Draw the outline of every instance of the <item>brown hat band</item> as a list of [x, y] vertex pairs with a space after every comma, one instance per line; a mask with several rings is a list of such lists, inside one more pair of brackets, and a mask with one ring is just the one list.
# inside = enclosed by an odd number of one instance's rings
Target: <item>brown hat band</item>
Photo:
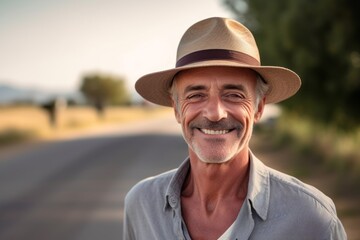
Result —
[[249, 55], [239, 52], [230, 50], [218, 49], [206, 49], [208, 50], [203, 50], [190, 53], [190, 54], [186, 55], [177, 61], [176, 66], [177, 67], [185, 66], [186, 65], [197, 62], [211, 60], [226, 60], [238, 62], [243, 64], [247, 64], [256, 66], [260, 66], [260, 65], [259, 61]]

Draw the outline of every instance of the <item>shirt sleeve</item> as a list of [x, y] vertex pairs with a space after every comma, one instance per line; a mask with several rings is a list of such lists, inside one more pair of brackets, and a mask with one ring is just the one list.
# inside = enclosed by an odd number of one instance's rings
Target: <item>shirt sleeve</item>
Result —
[[128, 201], [127, 197], [126, 199], [125, 197], [124, 210], [123, 227], [123, 240], [132, 240], [136, 239], [135, 236], [133, 226], [131, 222], [130, 216], [129, 212], [130, 212]]
[[338, 218], [336, 218], [331, 225], [331, 230], [330, 234], [331, 234], [329, 239], [334, 240], [347, 240], [347, 236], [344, 228], [341, 222]]

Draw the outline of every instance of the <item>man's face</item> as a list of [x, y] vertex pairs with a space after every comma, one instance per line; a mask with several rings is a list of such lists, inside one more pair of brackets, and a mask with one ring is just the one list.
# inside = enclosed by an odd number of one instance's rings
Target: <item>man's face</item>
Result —
[[178, 102], [174, 104], [176, 119], [181, 124], [184, 137], [189, 147], [190, 153], [190, 157], [195, 156], [205, 163], [222, 163], [233, 159], [241, 153], [247, 151], [248, 144], [250, 139], [254, 122], [260, 119], [264, 104], [264, 99], [258, 105], [258, 112], [255, 112], [255, 108], [256, 96], [255, 92], [256, 86], [256, 73], [248, 69], [244, 69], [225, 67], [208, 67], [203, 68], [188, 70], [179, 73], [176, 78], [175, 89]]

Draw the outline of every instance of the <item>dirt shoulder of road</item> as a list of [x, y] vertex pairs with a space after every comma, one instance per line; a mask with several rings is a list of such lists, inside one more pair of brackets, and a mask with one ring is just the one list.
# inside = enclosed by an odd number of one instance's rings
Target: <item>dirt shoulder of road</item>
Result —
[[[45, 133], [37, 134], [28, 138], [20, 138], [8, 143], [0, 143], [0, 155], [7, 154], [25, 148], [30, 147], [35, 144], [38, 144], [42, 142], [58, 140], [64, 140], [78, 138], [88, 137], [107, 134], [110, 135], [119, 131], [127, 131], [128, 128], [136, 128], [136, 125], [140, 124], [145, 124], [149, 121], [164, 118], [169, 118], [174, 114], [171, 108], [155, 108], [150, 107], [146, 108], [137, 108], [121, 109], [121, 117], [117, 116], [113, 113], [108, 114], [105, 119], [91, 122], [91, 124], [84, 124], [76, 126], [54, 128], [47, 131]], [[18, 130], [21, 134], [21, 129]], [[119, 116], [119, 113], [115, 114]]]

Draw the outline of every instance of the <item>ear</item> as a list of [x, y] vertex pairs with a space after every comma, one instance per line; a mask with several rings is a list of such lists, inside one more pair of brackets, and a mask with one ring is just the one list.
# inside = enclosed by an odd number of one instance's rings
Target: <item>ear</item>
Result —
[[260, 100], [262, 101], [259, 101], [257, 108], [257, 112], [255, 114], [254, 119], [254, 123], [260, 122], [258, 121], [260, 120], [264, 110], [265, 106], [265, 102], [266, 98], [264, 97]]

